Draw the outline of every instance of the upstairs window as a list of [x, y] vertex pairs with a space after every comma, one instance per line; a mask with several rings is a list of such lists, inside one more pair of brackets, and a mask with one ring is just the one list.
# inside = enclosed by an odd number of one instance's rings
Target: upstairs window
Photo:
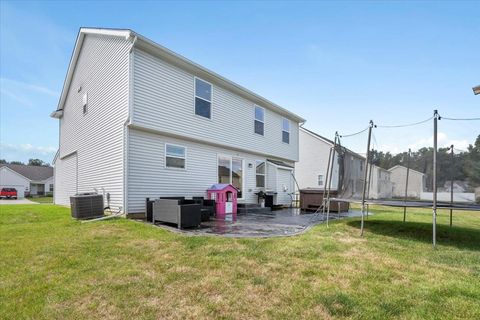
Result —
[[202, 80], [198, 78], [195, 78], [195, 114], [209, 119], [211, 118], [211, 107], [212, 85], [209, 83]]
[[254, 127], [254, 131], [255, 133], [263, 136], [264, 134], [264, 126], [265, 112], [264, 108], [257, 106], [255, 106], [255, 114]]
[[282, 121], [282, 141], [285, 143], [289, 144], [290, 138], [290, 121], [287, 119], [283, 118]]
[[256, 164], [256, 187], [259, 188], [264, 188], [265, 186], [265, 178], [266, 172], [265, 165], [265, 161], [258, 161], [257, 159]]
[[170, 144], [166, 144], [165, 151], [165, 166], [168, 168], [185, 169], [186, 167], [186, 148], [184, 147]]
[[88, 97], [86, 92], [82, 97], [82, 106], [84, 116], [86, 113], [87, 115], [87, 109]]
[[318, 175], [318, 186], [323, 186], [324, 183], [323, 179], [323, 175]]

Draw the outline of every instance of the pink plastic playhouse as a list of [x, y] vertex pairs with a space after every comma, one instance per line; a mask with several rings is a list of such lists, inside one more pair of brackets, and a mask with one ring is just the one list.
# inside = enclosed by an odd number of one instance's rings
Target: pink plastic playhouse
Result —
[[222, 216], [232, 214], [236, 217], [237, 209], [237, 189], [230, 184], [213, 184], [207, 191], [208, 199], [215, 200], [216, 204], [216, 216]]

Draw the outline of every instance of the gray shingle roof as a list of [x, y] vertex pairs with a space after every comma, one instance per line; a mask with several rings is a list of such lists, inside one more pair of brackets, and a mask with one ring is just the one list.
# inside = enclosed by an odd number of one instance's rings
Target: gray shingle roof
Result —
[[35, 181], [41, 181], [49, 178], [53, 176], [53, 167], [31, 166], [26, 165], [10, 164], [0, 164], [0, 168], [5, 166], [12, 170], [29, 179]]

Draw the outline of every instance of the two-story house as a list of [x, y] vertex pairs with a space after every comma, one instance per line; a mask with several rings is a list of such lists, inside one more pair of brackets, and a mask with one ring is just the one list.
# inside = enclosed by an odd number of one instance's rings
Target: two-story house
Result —
[[[327, 179], [328, 161], [330, 150], [334, 147], [334, 142], [308, 129], [301, 127], [299, 131], [299, 160], [295, 165], [295, 174], [300, 189], [320, 189], [329, 188]], [[333, 162], [331, 184], [331, 190], [336, 191], [340, 185], [340, 190], [344, 190], [342, 196], [348, 198], [354, 198], [359, 196], [363, 189], [365, 158], [350, 150], [345, 148], [341, 148], [342, 153], [338, 154], [338, 148]]]
[[288, 194], [294, 191], [292, 175], [294, 164], [299, 158], [299, 126], [304, 119], [231, 81], [177, 54], [130, 30], [80, 28], [57, 109], [51, 116], [59, 119], [59, 151], [55, 159], [55, 204], [69, 205], [69, 197], [76, 193], [97, 191], [109, 194], [111, 206], [121, 207], [129, 214], [145, 212], [145, 197], [174, 196], [203, 196], [211, 185], [218, 182], [233, 184], [239, 191], [239, 202], [257, 203], [256, 192], [275, 188], [280, 204], [291, 200]]

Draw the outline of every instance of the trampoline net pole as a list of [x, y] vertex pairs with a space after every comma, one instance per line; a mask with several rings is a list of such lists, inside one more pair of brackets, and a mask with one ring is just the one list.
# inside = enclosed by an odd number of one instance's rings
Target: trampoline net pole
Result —
[[434, 110], [434, 124], [433, 149], [433, 201], [432, 224], [432, 229], [433, 247], [437, 246], [436, 245], [436, 221], [437, 199], [437, 128], [438, 114], [437, 110]]
[[368, 169], [367, 171], [370, 152], [371, 134], [372, 134], [373, 122], [374, 121], [370, 120], [368, 134], [367, 147], [367, 151], [366, 158], [364, 179], [362, 195], [362, 199], [361, 220], [361, 234], [363, 237], [364, 229], [364, 225], [365, 205], [365, 199], [367, 187]]
[[[405, 203], [407, 201], [408, 193], [408, 182], [409, 178], [410, 162], [411, 151], [410, 147], [408, 151], [407, 162], [407, 170], [406, 175], [405, 192], [404, 199]], [[406, 206], [404, 206], [404, 210], [403, 221], [404, 223], [406, 220]]]
[[328, 181], [329, 181], [330, 167], [332, 152], [332, 148], [330, 148], [329, 152], [329, 156], [328, 160], [326, 176], [325, 177], [324, 188], [322, 198], [322, 215], [326, 214], [325, 213], [326, 198], [325, 198]]
[[[452, 144], [450, 148], [451, 148], [451, 161], [450, 180], [450, 189], [451, 187], [450, 194], [450, 205], [453, 206], [453, 188], [454, 182], [453, 184], [454, 174], [454, 145]], [[452, 227], [452, 217], [453, 209], [450, 209], [450, 227]]]
[[328, 183], [327, 198], [327, 228], [329, 223], [330, 201], [330, 197], [331, 183], [333, 174], [333, 170], [335, 161], [335, 156], [337, 143], [338, 137], [338, 133], [336, 132], [335, 136], [333, 149], [332, 153], [332, 157], [330, 174]]

